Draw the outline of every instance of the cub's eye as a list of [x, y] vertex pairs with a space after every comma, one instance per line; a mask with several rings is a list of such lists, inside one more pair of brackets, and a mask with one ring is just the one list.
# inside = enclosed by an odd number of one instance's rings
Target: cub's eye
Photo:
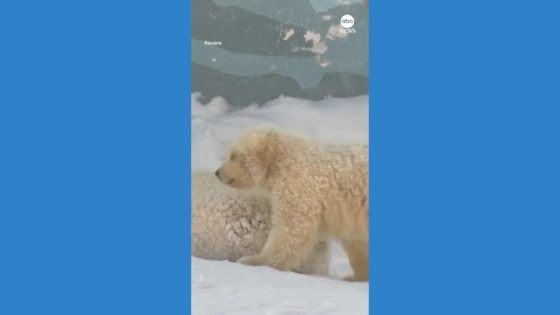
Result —
[[230, 158], [230, 160], [234, 160], [237, 156], [235, 153], [231, 153]]

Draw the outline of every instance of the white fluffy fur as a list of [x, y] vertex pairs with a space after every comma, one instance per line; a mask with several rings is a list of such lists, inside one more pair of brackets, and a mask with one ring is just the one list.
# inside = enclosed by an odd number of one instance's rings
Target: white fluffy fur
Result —
[[299, 265], [316, 244], [329, 238], [334, 238], [340, 241], [348, 255], [354, 273], [345, 279], [353, 281], [368, 281], [369, 216], [368, 191], [368, 145], [339, 145], [318, 143], [297, 135], [290, 134], [270, 128], [261, 128], [251, 129], [241, 136], [231, 147], [229, 159], [217, 170], [222, 182], [236, 189], [256, 189], [266, 193], [271, 201], [273, 224], [266, 243], [260, 254], [242, 257], [238, 262], [250, 265], [267, 265], [280, 270], [289, 270]]

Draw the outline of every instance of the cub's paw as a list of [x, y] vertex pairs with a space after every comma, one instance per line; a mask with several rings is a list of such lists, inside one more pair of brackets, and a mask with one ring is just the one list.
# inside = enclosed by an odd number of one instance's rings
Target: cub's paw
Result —
[[264, 260], [261, 256], [257, 255], [253, 255], [249, 256], [241, 257], [241, 258], [237, 260], [237, 263], [253, 266], [260, 266], [265, 265]]

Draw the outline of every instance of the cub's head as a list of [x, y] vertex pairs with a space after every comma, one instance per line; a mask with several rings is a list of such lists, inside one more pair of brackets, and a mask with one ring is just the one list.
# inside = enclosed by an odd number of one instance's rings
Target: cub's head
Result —
[[242, 189], [260, 188], [264, 185], [275, 158], [277, 144], [275, 140], [278, 134], [275, 130], [267, 127], [262, 127], [253, 129], [247, 131], [238, 138], [230, 148], [228, 154], [227, 158], [215, 172], [220, 181], [233, 188]]

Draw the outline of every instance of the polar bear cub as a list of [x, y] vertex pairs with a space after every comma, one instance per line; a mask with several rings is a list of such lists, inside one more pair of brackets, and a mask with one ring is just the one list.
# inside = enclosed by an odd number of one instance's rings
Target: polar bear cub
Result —
[[353, 273], [344, 279], [351, 281], [367, 281], [369, 277], [368, 267], [369, 243], [368, 162], [369, 156], [368, 145], [340, 145], [318, 143], [297, 135], [293, 135], [269, 127], [261, 127], [248, 130], [234, 142], [230, 148], [228, 157], [215, 173], [221, 182], [235, 189], [260, 191], [268, 195], [270, 199], [272, 212], [272, 227], [262, 251], [255, 255], [250, 255], [240, 258], [238, 262], [249, 265], [266, 265], [279, 270], [294, 270], [317, 243], [332, 238], [340, 241], [348, 256]]

